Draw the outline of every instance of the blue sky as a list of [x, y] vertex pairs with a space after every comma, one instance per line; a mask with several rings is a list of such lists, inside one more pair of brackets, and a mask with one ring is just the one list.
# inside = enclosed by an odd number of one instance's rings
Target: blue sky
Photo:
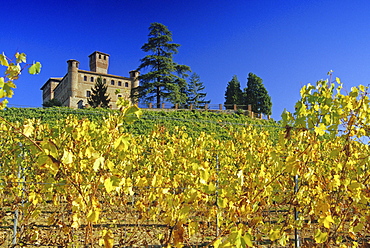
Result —
[[284, 108], [293, 112], [295, 102], [299, 99], [299, 90], [303, 85], [327, 78], [326, 72], [334, 70], [334, 77], [339, 77], [344, 84], [344, 88], [349, 90], [353, 86], [361, 84], [368, 85], [370, 80], [370, 1], [336, 0], [321, 1], [311, 0], [256, 0], [212, 1], [140, 0], [40, 1], [2, 1], [1, 7], [3, 15], [1, 24], [0, 49], [9, 57], [17, 51], [27, 53], [29, 62], [40, 61], [43, 65], [41, 74], [35, 76], [24, 73], [18, 81], [14, 97], [8, 100], [10, 104], [25, 106], [41, 106], [41, 94], [40, 87], [51, 77], [63, 77], [67, 71], [67, 60], [74, 59], [80, 61], [80, 69], [89, 69], [88, 57], [94, 50], [110, 54], [109, 74], [128, 76], [128, 72], [139, 67], [139, 60], [146, 55], [140, 48], [148, 39], [148, 28], [152, 22], [164, 23], [172, 32], [174, 42], [180, 44], [179, 52], [174, 58], [175, 62], [187, 65], [199, 75], [206, 88], [207, 98], [214, 104], [224, 103], [224, 96], [227, 83], [236, 75], [244, 89], [248, 73], [252, 72], [263, 79], [264, 84], [272, 99], [273, 107], [273, 117], [278, 120]]

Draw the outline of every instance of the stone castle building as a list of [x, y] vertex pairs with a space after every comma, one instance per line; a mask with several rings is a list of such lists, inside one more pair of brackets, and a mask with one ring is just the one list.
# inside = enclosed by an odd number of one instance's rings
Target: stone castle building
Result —
[[[134, 70], [129, 72], [129, 77], [125, 77], [108, 74], [109, 59], [109, 55], [105, 53], [94, 51], [89, 57], [90, 67], [90, 71], [79, 69], [79, 62], [76, 60], [68, 60], [68, 70], [66, 74], [63, 78], [49, 78], [47, 82], [41, 87], [43, 94], [43, 103], [55, 98], [61, 102], [63, 106], [74, 108], [82, 108], [88, 105], [87, 99], [92, 93], [91, 88], [95, 87], [96, 79], [100, 76], [108, 87], [107, 92], [111, 99], [110, 104], [111, 108], [117, 108], [116, 103], [118, 97], [122, 97], [129, 99], [132, 88], [139, 86], [139, 79], [138, 81], [139, 72]], [[116, 95], [115, 91], [120, 88], [120, 93]]]

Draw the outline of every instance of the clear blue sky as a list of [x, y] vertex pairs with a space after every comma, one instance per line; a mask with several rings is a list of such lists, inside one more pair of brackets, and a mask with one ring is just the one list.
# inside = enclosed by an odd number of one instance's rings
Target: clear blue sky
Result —
[[0, 41], [0, 50], [10, 56], [17, 51], [27, 53], [29, 61], [40, 61], [43, 65], [41, 75], [31, 76], [24, 73], [18, 81], [14, 98], [9, 99], [10, 104], [29, 106], [41, 106], [41, 94], [40, 87], [51, 77], [63, 77], [67, 71], [67, 60], [74, 59], [80, 61], [80, 69], [89, 69], [88, 57], [94, 50], [111, 54], [109, 73], [128, 77], [128, 71], [138, 68], [139, 60], [146, 55], [140, 48], [147, 40], [148, 28], [152, 22], [160, 22], [167, 26], [172, 33], [174, 42], [180, 44], [179, 52], [174, 58], [175, 62], [190, 66], [192, 70], [200, 75], [212, 104], [223, 103], [227, 83], [236, 74], [244, 89], [248, 73], [252, 72], [262, 78], [265, 86], [272, 98], [273, 106], [273, 117], [278, 120], [284, 108], [293, 111], [295, 102], [299, 99], [299, 91], [302, 85], [327, 78], [326, 73], [330, 70], [334, 70], [334, 77], [340, 77], [346, 90], [358, 84], [368, 85], [370, 81], [370, 1], [366, 0], [306, 0], [244, 0], [222, 1], [190, 0], [186, 1], [168, 0], [141, 0], [37, 1], [2, 1], [1, 6], [2, 14]]

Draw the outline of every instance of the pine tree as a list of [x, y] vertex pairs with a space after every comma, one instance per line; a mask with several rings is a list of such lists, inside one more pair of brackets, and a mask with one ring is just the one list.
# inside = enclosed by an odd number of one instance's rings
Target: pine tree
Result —
[[234, 104], [237, 105], [242, 105], [243, 103], [243, 93], [240, 87], [240, 83], [238, 80], [236, 75], [234, 75], [231, 81], [228, 83], [227, 88], [225, 94], [225, 101], [224, 106], [225, 104], [226, 109], [232, 109]]
[[88, 99], [88, 103], [91, 107], [95, 108], [100, 107], [105, 108], [109, 108], [109, 104], [111, 99], [109, 98], [109, 94], [107, 94], [107, 87], [106, 83], [104, 83], [101, 77], [98, 77], [95, 84], [94, 88], [91, 88], [92, 92], [90, 97]]
[[249, 73], [248, 76], [247, 86], [244, 90], [244, 93], [245, 97], [244, 101], [246, 105], [252, 105], [252, 111], [255, 113], [261, 113], [267, 115], [271, 115], [271, 111], [272, 105], [271, 98], [269, 95], [262, 82], [262, 79], [252, 73]]
[[187, 101], [187, 105], [188, 105], [192, 104], [194, 108], [204, 108], [206, 104], [210, 104], [210, 100], [206, 101], [205, 98], [207, 94], [202, 92], [205, 88], [206, 87], [202, 84], [204, 83], [200, 81], [200, 77], [198, 74], [194, 73], [190, 76], [189, 80], [187, 92], [187, 97], [188, 97]]
[[173, 55], [178, 53], [178, 47], [181, 45], [172, 42], [172, 34], [165, 25], [158, 23], [152, 23], [149, 28], [149, 35], [148, 42], [143, 45], [141, 49], [150, 54], [141, 59], [141, 63], [137, 70], [148, 69], [149, 71], [139, 77], [140, 83], [142, 85], [132, 90], [132, 97], [141, 99], [147, 102], [156, 101], [157, 108], [160, 108], [161, 102], [164, 101], [168, 101], [174, 104], [179, 103], [185, 103], [186, 99], [186, 96], [183, 89], [185, 89], [187, 83], [185, 78], [189, 75], [186, 74], [191, 71], [189, 66], [183, 65], [179, 65], [173, 61]]

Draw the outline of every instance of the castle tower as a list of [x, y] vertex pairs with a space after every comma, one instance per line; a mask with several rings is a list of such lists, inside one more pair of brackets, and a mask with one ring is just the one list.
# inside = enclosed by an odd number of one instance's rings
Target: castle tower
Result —
[[135, 88], [139, 86], [139, 79], [138, 77], [140, 76], [140, 72], [135, 70], [133, 70], [129, 72], [130, 78], [132, 83], [131, 88]]
[[78, 89], [78, 70], [79, 62], [76, 60], [75, 60], [72, 59], [67, 61], [68, 65], [68, 81], [71, 92], [71, 97], [76, 97]]
[[136, 70], [133, 70], [129, 72], [130, 77], [131, 81], [131, 101], [133, 104], [138, 104], [137, 93], [136, 91], [132, 91], [135, 88], [139, 86], [139, 80], [140, 72]]
[[96, 51], [89, 55], [90, 63], [90, 71], [104, 74], [108, 74], [109, 58], [110, 55], [108, 54]]

